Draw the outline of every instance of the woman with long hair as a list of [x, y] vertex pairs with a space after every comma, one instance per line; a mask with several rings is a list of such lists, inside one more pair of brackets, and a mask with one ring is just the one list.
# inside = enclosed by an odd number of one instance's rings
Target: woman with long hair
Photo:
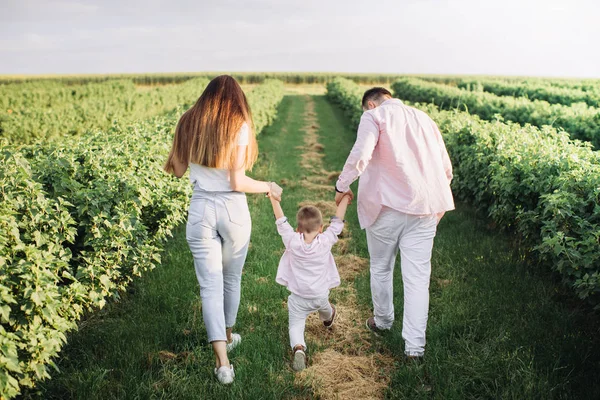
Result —
[[178, 122], [172, 147], [164, 169], [180, 178], [190, 167], [190, 179], [194, 186], [188, 214], [186, 237], [193, 256], [196, 275], [199, 282], [203, 317], [209, 341], [212, 345], [216, 360], [215, 375], [222, 384], [232, 383], [236, 374], [226, 354], [241, 343], [240, 335], [232, 332], [239, 306], [242, 270], [246, 257], [250, 240], [251, 220], [245, 193], [266, 193], [277, 199], [281, 199], [282, 189], [273, 182], [258, 181], [246, 176], [246, 171], [251, 169], [257, 158], [258, 152], [251, 113], [246, 97], [239, 84], [231, 76], [223, 75], [212, 80], [193, 107], [184, 113]]

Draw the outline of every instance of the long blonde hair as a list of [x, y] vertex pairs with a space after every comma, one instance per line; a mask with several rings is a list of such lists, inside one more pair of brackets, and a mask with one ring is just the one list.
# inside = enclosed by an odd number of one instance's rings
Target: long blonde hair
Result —
[[257, 142], [254, 133], [251, 111], [246, 96], [238, 83], [233, 77], [226, 75], [221, 75], [211, 81], [195, 104], [181, 116], [176, 128], [172, 148], [164, 168], [169, 174], [174, 171], [174, 159], [186, 165], [193, 163], [212, 168], [231, 169], [236, 167], [238, 134], [244, 123], [248, 124], [249, 130], [249, 139], [243, 165], [244, 168], [250, 170], [256, 161], [258, 154]]

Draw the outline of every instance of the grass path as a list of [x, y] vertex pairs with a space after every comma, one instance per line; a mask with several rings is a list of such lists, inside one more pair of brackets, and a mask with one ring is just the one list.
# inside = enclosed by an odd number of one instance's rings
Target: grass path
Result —
[[[366, 270], [368, 265], [368, 260], [353, 254], [351, 247], [353, 230], [346, 226], [333, 250], [342, 281], [340, 287], [333, 290], [330, 296], [336, 306], [337, 316], [335, 325], [329, 330], [325, 329], [315, 312], [308, 318], [306, 333], [310, 360], [309, 367], [298, 376], [297, 382], [310, 385], [315, 395], [323, 399], [380, 399], [389, 382], [389, 373], [394, 360], [388, 355], [374, 350], [370, 338], [371, 334], [362, 323], [368, 314], [367, 310], [358, 306], [356, 299], [355, 278], [357, 274]], [[308, 190], [308, 198], [298, 206], [311, 205], [320, 208], [325, 220], [335, 214], [336, 208], [335, 202], [331, 200], [333, 195], [332, 186], [339, 173], [326, 169], [324, 147], [319, 138], [332, 130], [323, 131], [318, 122], [331, 120], [331, 115], [322, 114], [331, 108], [320, 106], [318, 116], [314, 98], [306, 96], [305, 125], [303, 132], [304, 144], [301, 148], [301, 168], [305, 174], [299, 184]]]
[[[287, 329], [286, 289], [273, 282], [283, 247], [276, 231], [268, 198], [248, 195], [253, 221], [252, 243], [243, 277], [242, 299], [237, 326], [244, 342], [232, 355], [237, 377], [232, 387], [221, 387], [212, 376], [213, 359], [201, 318], [198, 286], [185, 237], [185, 227], [180, 227], [164, 252], [163, 265], [136, 282], [122, 301], [92, 315], [70, 339], [58, 364], [61, 372], [40, 387], [38, 397], [33, 392], [25, 396], [49, 399], [240, 399], [314, 398], [314, 392], [330, 393], [327, 382], [336, 384], [371, 378], [388, 384], [387, 390], [374, 393], [390, 398], [544, 398], [600, 398], [600, 320], [570, 299], [541, 267], [539, 271], [525, 265], [511, 248], [509, 238], [490, 229], [469, 207], [463, 206], [443, 219], [435, 242], [426, 364], [417, 366], [399, 363], [403, 347], [401, 336], [402, 287], [398, 268], [395, 277], [397, 321], [391, 333], [376, 341], [361, 329], [371, 307], [365, 234], [359, 229], [354, 205], [348, 211], [345, 238], [335, 251], [345, 283], [331, 293], [333, 301], [340, 306], [340, 323], [334, 332], [323, 334], [314, 320], [307, 325], [307, 339], [313, 367], [333, 350], [345, 357], [360, 356], [379, 359], [356, 375], [342, 376], [343, 368], [333, 369], [333, 380], [315, 384], [309, 371], [299, 377], [291, 371]], [[321, 96], [287, 95], [280, 107], [278, 120], [260, 136], [261, 158], [253, 176], [285, 182], [283, 208], [291, 220], [303, 201], [331, 201], [330, 178], [321, 172], [339, 171], [352, 145], [355, 133], [346, 123], [344, 117]], [[308, 128], [312, 128], [316, 142], [305, 142]], [[323, 155], [305, 155], [311, 149]]]

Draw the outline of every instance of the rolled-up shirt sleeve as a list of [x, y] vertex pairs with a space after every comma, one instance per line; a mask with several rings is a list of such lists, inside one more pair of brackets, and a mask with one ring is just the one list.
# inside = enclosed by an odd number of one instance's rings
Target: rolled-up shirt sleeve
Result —
[[285, 216], [276, 220], [276, 224], [278, 232], [282, 238], [285, 247], [288, 248], [291, 241], [296, 234], [296, 233], [292, 227], [288, 222], [287, 218]]
[[359, 124], [356, 142], [353, 147], [336, 184], [337, 189], [342, 192], [347, 192], [350, 186], [364, 171], [367, 167], [372, 157], [376, 145], [379, 139], [379, 128], [373, 117], [370, 113], [366, 112], [362, 116]]

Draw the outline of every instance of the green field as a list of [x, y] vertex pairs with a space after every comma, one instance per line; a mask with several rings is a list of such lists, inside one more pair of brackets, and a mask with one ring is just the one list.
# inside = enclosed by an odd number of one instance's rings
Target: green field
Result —
[[[588, 144], [572, 140], [580, 134], [560, 126], [485, 117], [471, 107], [445, 101], [450, 90], [470, 91], [474, 79], [482, 90], [473, 92], [480, 102], [489, 95], [521, 104], [546, 100], [521, 98], [486, 89], [493, 81], [521, 88], [560, 87], [564, 101], [552, 98], [561, 111], [578, 106], [579, 98], [593, 98], [600, 81], [435, 77], [437, 87], [412, 77], [357, 75], [341, 79], [332, 74], [247, 74], [243, 77], [259, 133], [260, 160], [251, 176], [280, 182], [284, 189], [283, 210], [292, 217], [301, 202], [311, 201], [331, 215], [334, 174], [341, 169], [355, 137], [363, 85], [384, 84], [403, 100], [426, 102], [414, 105], [428, 112], [441, 128], [455, 169], [454, 194], [460, 203], [440, 224], [434, 250], [426, 363], [419, 365], [402, 363], [402, 284], [398, 266], [395, 276], [397, 322], [390, 333], [376, 339], [363, 327], [371, 308], [366, 240], [358, 225], [355, 207], [349, 208], [347, 230], [334, 252], [344, 283], [331, 294], [341, 316], [333, 332], [323, 333], [314, 319], [308, 322], [309, 369], [298, 375], [291, 370], [287, 334], [286, 289], [275, 283], [275, 273], [283, 247], [276, 232], [270, 204], [263, 196], [248, 196], [253, 222], [251, 247], [242, 279], [242, 299], [237, 329], [244, 341], [232, 355], [237, 381], [225, 388], [212, 377], [213, 358], [201, 317], [199, 291], [185, 237], [184, 221], [190, 187], [160, 172], [179, 114], [199, 95], [207, 80], [190, 73], [185, 79], [172, 75], [150, 82], [147, 77], [67, 77], [1, 85], [0, 134], [2, 153], [0, 224], [0, 396], [49, 399], [202, 398], [280, 399], [285, 398], [433, 398], [440, 399], [489, 398], [591, 399], [600, 397], [600, 318], [598, 311], [600, 288], [600, 155]], [[169, 84], [148, 89], [144, 84]]]

